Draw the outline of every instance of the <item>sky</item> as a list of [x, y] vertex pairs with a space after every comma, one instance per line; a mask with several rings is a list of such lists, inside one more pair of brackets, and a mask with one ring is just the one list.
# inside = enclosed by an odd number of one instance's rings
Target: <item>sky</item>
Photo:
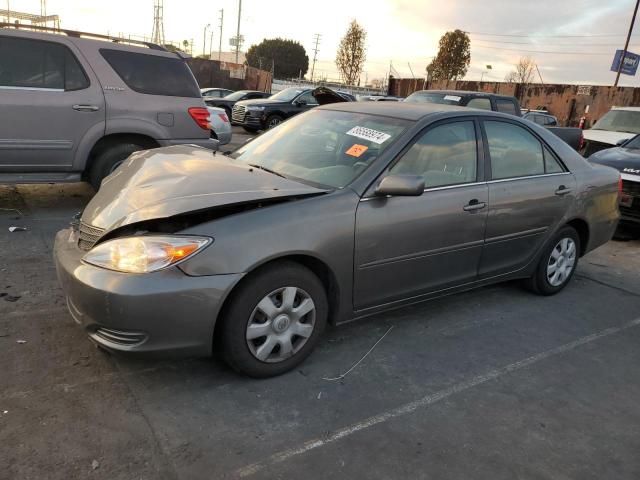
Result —
[[[544, 83], [612, 84], [616, 74], [609, 71], [615, 50], [623, 48], [635, 0], [423, 0], [242, 0], [241, 33], [245, 38], [244, 50], [265, 38], [283, 37], [301, 42], [311, 60], [313, 56], [313, 34], [321, 35], [315, 72], [332, 79], [339, 77], [334, 62], [337, 47], [351, 20], [356, 19], [367, 31], [367, 59], [362, 80], [387, 76], [391, 63], [394, 76], [424, 78], [426, 66], [437, 52], [439, 38], [448, 30], [461, 29], [471, 33], [471, 63], [465, 80], [479, 80], [484, 73], [484, 80], [502, 81], [521, 56], [529, 55], [537, 62]], [[153, 24], [153, 0], [47, 0], [47, 13], [60, 15], [62, 27], [98, 33], [150, 36]], [[176, 43], [194, 39], [194, 54], [202, 53], [204, 28], [209, 23], [214, 29], [214, 51], [219, 41], [219, 10], [224, 8], [223, 50], [230, 50], [228, 39], [235, 34], [238, 17], [238, 0], [164, 0], [164, 22], [165, 38]], [[40, 13], [40, 0], [9, 0], [11, 10]], [[621, 86], [640, 86], [640, 78], [622, 75]], [[632, 36], [629, 50], [640, 53], [640, 30]], [[0, 9], [6, 8], [5, 0], [0, 0]]]

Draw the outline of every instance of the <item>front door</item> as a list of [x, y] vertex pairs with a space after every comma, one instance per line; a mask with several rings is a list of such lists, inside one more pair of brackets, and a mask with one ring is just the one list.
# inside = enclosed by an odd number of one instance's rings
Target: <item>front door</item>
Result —
[[58, 42], [0, 36], [0, 103], [2, 112], [0, 116], [0, 172], [59, 171], [71, 170], [75, 153], [84, 134], [90, 129], [101, 124], [103, 131], [105, 117], [104, 98], [101, 87], [96, 80], [91, 82], [74, 53], [69, 47]]
[[354, 302], [356, 311], [435, 291], [475, 280], [482, 250], [488, 202], [487, 185], [477, 181], [483, 177], [476, 133], [478, 126], [472, 119], [441, 124], [429, 128], [418, 136], [416, 141], [406, 150], [384, 175], [402, 174], [423, 175], [425, 179], [425, 192], [419, 197], [364, 197], [357, 208], [354, 266]]
[[489, 212], [487, 221], [485, 245], [479, 271], [480, 277], [490, 277], [515, 271], [527, 265], [561, 220], [574, 200], [575, 190], [575, 180], [550, 149], [526, 128], [507, 121], [487, 120], [483, 122], [490, 160], [491, 179], [488, 183], [489, 189]]

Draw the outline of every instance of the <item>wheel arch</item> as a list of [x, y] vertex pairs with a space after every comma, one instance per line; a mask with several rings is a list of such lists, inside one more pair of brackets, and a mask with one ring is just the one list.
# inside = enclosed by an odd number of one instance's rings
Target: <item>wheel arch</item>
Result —
[[590, 230], [587, 221], [581, 218], [577, 217], [570, 220], [565, 224], [570, 226], [576, 230], [578, 234], [580, 242], [580, 258], [588, 251], [588, 245], [590, 237]]
[[87, 159], [84, 169], [84, 175], [86, 176], [90, 169], [96, 157], [109, 148], [119, 144], [128, 143], [132, 143], [143, 146], [145, 149], [152, 148], [156, 148], [160, 146], [156, 140], [152, 137], [147, 135], [134, 133], [114, 133], [102, 137], [94, 144], [89, 153]]

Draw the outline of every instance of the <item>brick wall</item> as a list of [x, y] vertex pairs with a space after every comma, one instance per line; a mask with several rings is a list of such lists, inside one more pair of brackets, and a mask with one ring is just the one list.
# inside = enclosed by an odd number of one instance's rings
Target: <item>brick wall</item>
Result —
[[555, 84], [531, 84], [526, 86], [512, 83], [494, 82], [452, 81], [432, 81], [428, 86], [424, 80], [404, 78], [399, 79], [391, 77], [389, 83], [389, 94], [404, 97], [415, 91], [426, 88], [456, 90], [481, 91], [513, 96], [518, 98], [522, 107], [534, 109], [545, 106], [553, 115], [558, 117], [560, 125], [567, 126], [577, 126], [589, 105], [588, 124], [592, 124], [613, 106], [640, 106], [640, 88], [600, 86], [586, 86]]

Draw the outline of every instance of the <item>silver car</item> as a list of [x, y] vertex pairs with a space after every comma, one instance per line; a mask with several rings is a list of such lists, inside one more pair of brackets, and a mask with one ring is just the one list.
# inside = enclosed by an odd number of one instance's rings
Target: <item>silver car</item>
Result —
[[223, 108], [211, 107], [207, 107], [209, 114], [209, 120], [211, 131], [211, 137], [217, 140], [219, 145], [225, 145], [231, 142], [232, 136], [232, 126], [226, 112]]
[[311, 353], [326, 325], [505, 280], [522, 279], [531, 290], [545, 296], [557, 293], [569, 283], [581, 256], [610, 240], [618, 221], [619, 173], [607, 167], [592, 165], [554, 135], [539, 126], [504, 114], [448, 106], [383, 102], [351, 102], [319, 107], [291, 119], [226, 156], [196, 147], [178, 146], [136, 153], [106, 179], [77, 224], [58, 233], [54, 253], [59, 277], [72, 315], [94, 342], [110, 350], [208, 355], [219, 348], [231, 367], [254, 378], [276, 375], [292, 369]]

